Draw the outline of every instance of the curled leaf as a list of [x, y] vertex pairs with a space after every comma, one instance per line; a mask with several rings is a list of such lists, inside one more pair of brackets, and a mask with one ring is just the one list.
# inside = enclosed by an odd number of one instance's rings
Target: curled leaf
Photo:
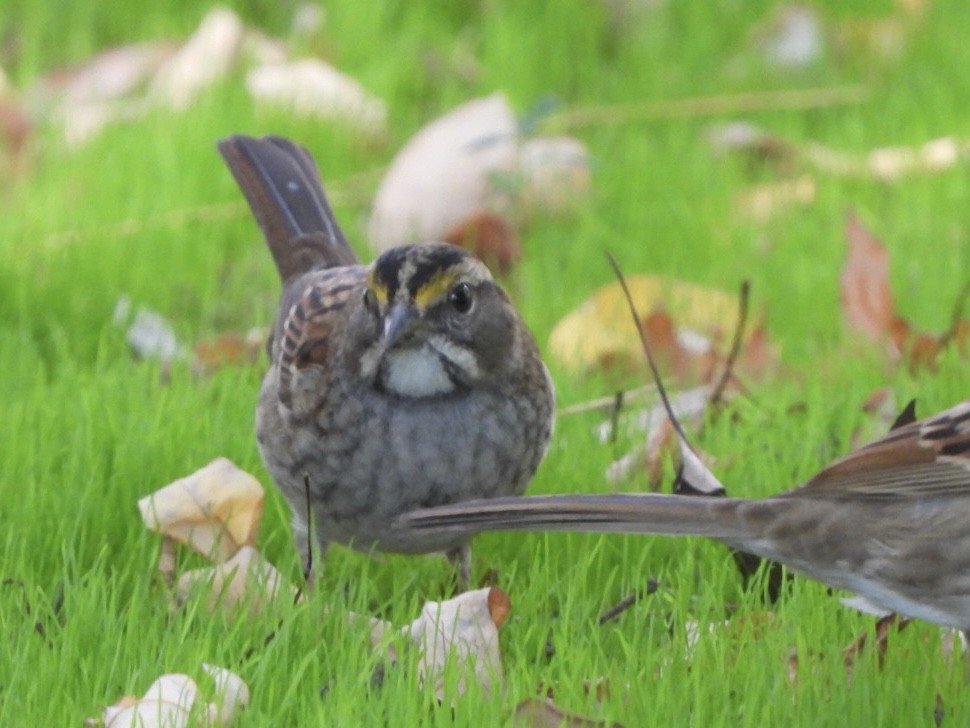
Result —
[[[704, 358], [711, 353], [715, 343], [721, 341], [734, 330], [737, 305], [735, 296], [725, 291], [693, 283], [649, 275], [628, 276], [627, 281], [635, 306], [642, 316], [641, 322], [660, 360], [668, 366], [684, 367], [688, 364], [702, 368], [706, 366]], [[635, 330], [630, 323], [630, 314], [620, 286], [614, 282], [601, 288], [556, 324], [550, 336], [549, 344], [551, 353], [563, 366], [578, 373], [599, 368], [638, 370], [642, 361], [641, 346]]]
[[281, 590], [285, 590], [287, 597], [291, 600], [296, 597], [296, 589], [285, 581], [274, 567], [252, 546], [243, 546], [227, 561], [216, 566], [197, 569], [186, 572], [180, 578], [177, 585], [177, 597], [182, 600], [202, 584], [210, 590], [208, 607], [211, 612], [221, 609], [232, 612], [245, 605], [252, 613], [259, 613], [269, 603], [278, 598]]
[[444, 602], [429, 602], [425, 604], [419, 617], [406, 629], [412, 640], [420, 648], [419, 678], [425, 684], [433, 684], [438, 699], [445, 699], [446, 670], [460, 670], [457, 682], [459, 694], [465, 693], [469, 679], [478, 682], [486, 691], [502, 681], [501, 659], [498, 638], [498, 630], [510, 607], [507, 596], [495, 586], [463, 593]]
[[254, 544], [262, 512], [264, 495], [262, 487], [254, 477], [241, 470], [226, 458], [217, 458], [205, 467], [186, 477], [178, 480], [139, 500], [138, 504], [144, 524], [148, 528], [189, 546], [199, 553], [221, 563], [233, 555], [243, 546]]

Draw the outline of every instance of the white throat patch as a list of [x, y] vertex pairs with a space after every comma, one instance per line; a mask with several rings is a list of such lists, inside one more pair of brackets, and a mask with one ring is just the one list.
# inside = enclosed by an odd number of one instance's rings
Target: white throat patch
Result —
[[419, 348], [406, 348], [387, 352], [383, 375], [383, 384], [386, 389], [398, 395], [409, 397], [425, 397], [449, 393], [455, 388], [439, 357], [427, 344]]

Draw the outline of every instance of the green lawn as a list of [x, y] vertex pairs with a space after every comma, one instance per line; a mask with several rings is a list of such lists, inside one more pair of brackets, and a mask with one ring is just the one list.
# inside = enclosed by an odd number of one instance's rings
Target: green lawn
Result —
[[[300, 577], [283, 500], [273, 491], [254, 446], [252, 412], [264, 363], [225, 368], [207, 377], [134, 360], [111, 315], [121, 294], [164, 314], [184, 343], [271, 322], [279, 285], [268, 254], [215, 147], [215, 140], [232, 132], [279, 133], [311, 148], [334, 195], [337, 215], [364, 258], [366, 208], [380, 169], [420, 126], [463, 101], [502, 89], [523, 117], [552, 96], [561, 110], [737, 93], [861, 85], [868, 93], [862, 104], [597, 123], [571, 129], [592, 152], [593, 192], [571, 219], [538, 218], [524, 236], [525, 257], [509, 286], [542, 347], [556, 321], [612, 277], [603, 252], [612, 251], [627, 272], [649, 272], [733, 290], [747, 277], [783, 360], [779, 376], [752, 389], [752, 399], [706, 428], [698, 444], [719, 458], [715, 471], [734, 496], [759, 496], [792, 486], [847, 449], [851, 432], [866, 420], [859, 406], [874, 388], [890, 385], [900, 405], [915, 396], [924, 415], [966, 398], [968, 362], [948, 351], [936, 372], [909, 373], [846, 330], [838, 306], [845, 212], [854, 208], [890, 249], [892, 283], [900, 313], [927, 331], [946, 329], [957, 293], [970, 275], [970, 188], [966, 163], [888, 183], [813, 172], [818, 198], [761, 224], [734, 211], [735, 197], [748, 185], [778, 178], [772, 170], [713, 156], [704, 138], [711, 123], [746, 119], [798, 143], [813, 141], [858, 155], [880, 146], [911, 145], [947, 135], [970, 139], [970, 38], [960, 3], [929, 3], [922, 17], [900, 21], [905, 47], [887, 59], [863, 40], [875, 21], [901, 17], [889, 2], [817, 3], [829, 35], [823, 59], [804, 69], [783, 69], [762, 60], [755, 41], [773, 13], [773, 2], [658, 2], [656, 9], [617, 20], [606, 1], [426, 2], [332, 0], [322, 29], [298, 45], [326, 58], [388, 102], [390, 134], [383, 144], [357, 138], [352, 130], [252, 108], [237, 75], [218, 85], [186, 113], [156, 111], [138, 122], [115, 125], [80, 149], [66, 150], [52, 127], [39, 120], [26, 174], [0, 187], [0, 404], [0, 725], [76, 725], [125, 693], [141, 693], [160, 672], [197, 672], [202, 661], [231, 667], [247, 681], [254, 697], [237, 725], [506, 724], [516, 703], [551, 684], [563, 709], [626, 725], [928, 725], [940, 699], [947, 725], [966, 725], [963, 671], [941, 656], [939, 630], [917, 623], [891, 641], [884, 666], [868, 651], [848, 677], [841, 649], [873, 621], [844, 608], [823, 586], [797, 579], [777, 605], [766, 605], [757, 586], [744, 592], [726, 549], [703, 541], [573, 535], [485, 535], [475, 541], [475, 576], [495, 567], [514, 608], [501, 633], [507, 690], [487, 697], [474, 689], [445, 708], [418, 688], [413, 654], [374, 684], [378, 660], [367, 651], [367, 630], [331, 616], [348, 609], [407, 624], [427, 599], [440, 599], [450, 589], [448, 567], [438, 558], [367, 557], [334, 548], [318, 591], [305, 603], [244, 621], [206, 615], [201, 600], [173, 613], [153, 570], [158, 538], [142, 529], [136, 499], [223, 454], [261, 479], [269, 491], [259, 547], [289, 578]], [[109, 44], [190, 33], [204, 13], [190, 3], [165, 0], [142, 8], [0, 0], [0, 62], [17, 87]], [[594, 415], [563, 417], [531, 493], [605, 490], [604, 469], [635, 437], [604, 447], [593, 437]], [[616, 380], [574, 377], [550, 360], [561, 407], [613, 391]], [[290, 4], [236, 2], [243, 19], [275, 34], [288, 33]], [[652, 577], [661, 588], [604, 627], [596, 617]], [[693, 652], [686, 648], [686, 624], [697, 620], [704, 635]], [[599, 702], [582, 684], [603, 678], [610, 695]], [[731, 617], [732, 627], [706, 636], [706, 625]], [[798, 681], [789, 681], [789, 655], [798, 654]]]

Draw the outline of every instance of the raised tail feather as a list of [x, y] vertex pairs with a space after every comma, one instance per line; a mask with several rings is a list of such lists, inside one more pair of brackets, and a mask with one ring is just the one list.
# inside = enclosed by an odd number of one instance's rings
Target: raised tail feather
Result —
[[399, 519], [399, 525], [404, 528], [424, 531], [452, 529], [470, 533], [497, 530], [611, 532], [615, 533], [702, 536], [730, 543], [744, 542], [753, 535], [738, 507], [739, 502], [733, 499], [651, 494], [610, 494], [606, 495], [560, 495], [500, 498], [466, 502], [410, 512]]
[[242, 191], [264, 235], [283, 282], [316, 267], [329, 267], [356, 264], [357, 259], [335, 219], [325, 195], [315, 163], [307, 150], [284, 138], [272, 136], [257, 138], [236, 134], [218, 142], [218, 148]]

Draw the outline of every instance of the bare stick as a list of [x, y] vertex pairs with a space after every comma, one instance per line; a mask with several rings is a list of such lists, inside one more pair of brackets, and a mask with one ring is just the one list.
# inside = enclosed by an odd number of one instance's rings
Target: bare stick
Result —
[[601, 614], [598, 619], [598, 624], [601, 625], [613, 620], [645, 596], [655, 593], [659, 587], [658, 581], [651, 578], [648, 581], [646, 586], [637, 590], [606, 611]]
[[624, 276], [612, 254], [607, 253], [608, 259], [622, 289], [635, 325], [650, 369], [655, 382], [665, 410], [675, 430], [684, 443], [690, 447], [689, 441], [679, 421], [674, 412], [647, 339], [640, 323], [640, 319]]
[[750, 292], [750, 284], [749, 280], [743, 280], [739, 295], [739, 312], [732, 345], [721, 376], [710, 396], [710, 403], [714, 404], [720, 401], [727, 384], [731, 377], [742, 346], [744, 331], [746, 327], [748, 315]]

